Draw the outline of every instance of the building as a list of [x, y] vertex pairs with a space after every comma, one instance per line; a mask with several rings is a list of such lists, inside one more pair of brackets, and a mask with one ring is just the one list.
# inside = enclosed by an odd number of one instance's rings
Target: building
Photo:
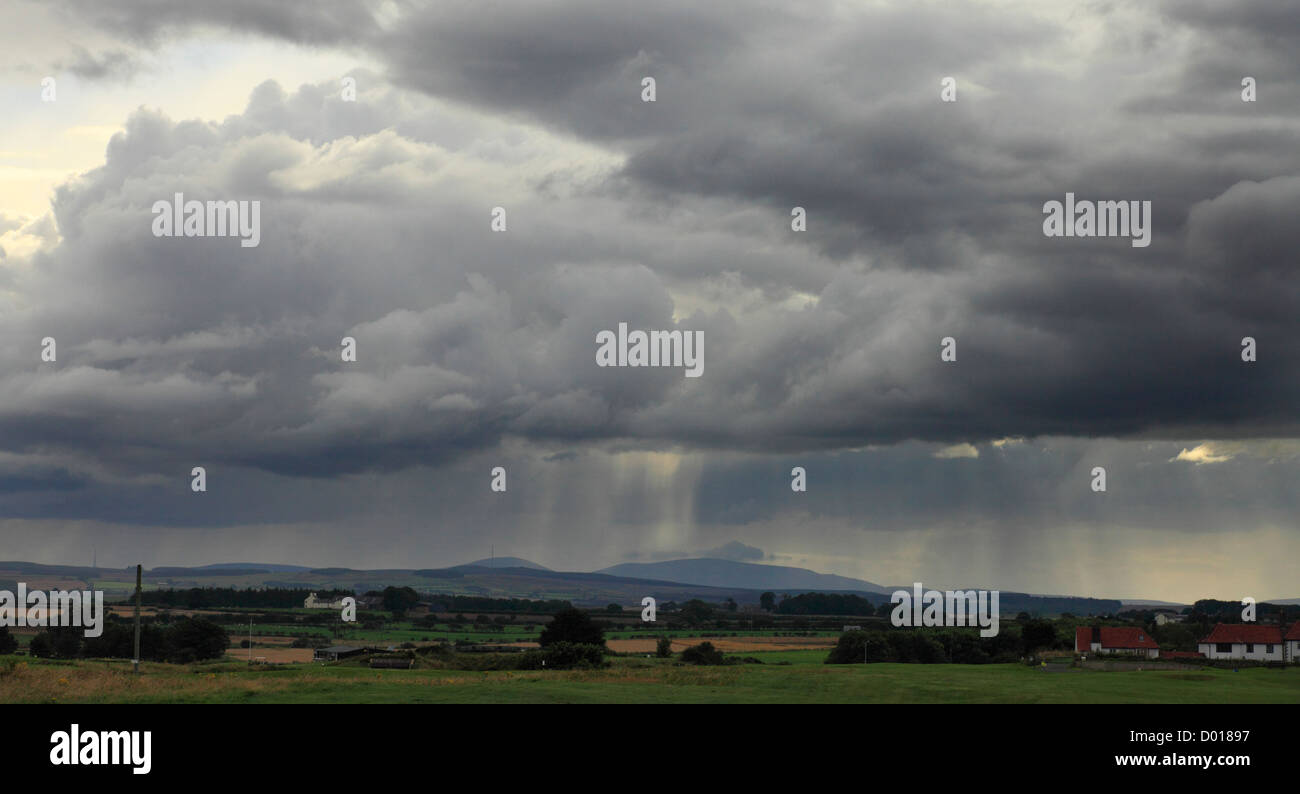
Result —
[[1283, 649], [1285, 661], [1292, 663], [1300, 663], [1300, 621], [1295, 621], [1283, 635]]
[[1118, 654], [1135, 654], [1155, 659], [1159, 657], [1159, 645], [1144, 629], [1127, 627], [1091, 627], [1081, 626], [1076, 628], [1075, 651], [1079, 653]]
[[318, 598], [316, 592], [311, 592], [304, 602], [304, 608], [313, 609], [332, 609], [341, 610], [343, 607], [343, 601], [341, 597], [331, 601], [326, 601]]
[[330, 646], [328, 647], [315, 649], [313, 656], [313, 661], [334, 661], [362, 654], [366, 652], [366, 648], [347, 646]]
[[[1282, 628], [1278, 626], [1247, 624], [1226, 624], [1220, 623], [1203, 639], [1198, 642], [1198, 650], [1208, 659], [1245, 659], [1261, 661], [1284, 661], [1283, 635]], [[1291, 631], [1295, 631], [1294, 624]]]
[[1154, 622], [1161, 626], [1171, 624], [1183, 623], [1186, 619], [1186, 615], [1170, 611], [1158, 611], [1154, 617]]

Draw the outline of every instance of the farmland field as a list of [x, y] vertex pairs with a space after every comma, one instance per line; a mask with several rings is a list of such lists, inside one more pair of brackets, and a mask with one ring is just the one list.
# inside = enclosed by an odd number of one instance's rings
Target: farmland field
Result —
[[608, 669], [585, 671], [474, 672], [446, 670], [373, 670], [360, 666], [307, 664], [255, 669], [233, 660], [191, 665], [144, 664], [139, 677], [129, 673], [129, 663], [96, 661], [52, 662], [0, 656], [0, 702], [375, 703], [1119, 703], [1300, 703], [1300, 669], [1244, 669], [1240, 672], [1210, 669], [1194, 672], [1047, 672], [1020, 665], [823, 665], [824, 650], [753, 652], [764, 663], [718, 667], [690, 667], [659, 659], [617, 657]]

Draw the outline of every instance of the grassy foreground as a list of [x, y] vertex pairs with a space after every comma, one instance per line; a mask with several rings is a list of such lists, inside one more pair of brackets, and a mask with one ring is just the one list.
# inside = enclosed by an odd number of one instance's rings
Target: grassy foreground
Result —
[[0, 703], [572, 703], [1300, 703], [1300, 669], [1174, 672], [1115, 672], [1077, 671], [1050, 673], [1020, 665], [921, 665], [887, 664], [843, 666], [821, 665], [824, 651], [753, 654], [766, 664], [718, 667], [686, 667], [655, 659], [618, 658], [610, 668], [592, 671], [474, 672], [439, 670], [379, 670], [341, 665], [294, 665], [258, 670], [232, 662], [191, 665], [144, 664], [138, 678], [119, 662], [48, 662], [0, 656]]

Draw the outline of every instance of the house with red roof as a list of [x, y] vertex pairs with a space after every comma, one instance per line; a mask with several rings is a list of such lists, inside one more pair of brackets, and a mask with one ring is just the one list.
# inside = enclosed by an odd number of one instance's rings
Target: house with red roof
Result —
[[1145, 629], [1130, 627], [1076, 627], [1075, 652], [1082, 653], [1112, 654], [1116, 653], [1144, 655], [1148, 658], [1159, 658], [1159, 645]]
[[1300, 662], [1300, 621], [1296, 621], [1285, 634], [1283, 638], [1284, 644], [1284, 655], [1287, 662]]
[[1209, 659], [1246, 659], [1262, 661], [1284, 661], [1283, 630], [1278, 626], [1247, 624], [1228, 624], [1218, 623], [1208, 636], [1198, 642], [1198, 650]]

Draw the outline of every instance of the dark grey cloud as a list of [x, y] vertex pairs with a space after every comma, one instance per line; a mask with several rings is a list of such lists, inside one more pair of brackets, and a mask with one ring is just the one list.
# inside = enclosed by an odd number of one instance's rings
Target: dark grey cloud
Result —
[[75, 57], [57, 64], [57, 69], [68, 71], [79, 77], [89, 79], [125, 79], [136, 73], [142, 66], [136, 56], [126, 50], [113, 50], [96, 54], [77, 46]]
[[[213, 436], [189, 435], [243, 465], [314, 475], [451, 458], [513, 436], [564, 441], [632, 439], [710, 448], [787, 451], [906, 441], [969, 442], [1008, 435], [1203, 437], [1285, 436], [1296, 433], [1297, 355], [1276, 342], [1294, 331], [1295, 290], [1280, 276], [1296, 241], [1284, 145], [1233, 148], [1231, 132], [1213, 129], [1213, 144], [1189, 130], [1185, 147], [1133, 137], [1150, 119], [1120, 97], [1046, 89], [1034, 63], [1070, 39], [1065, 21], [932, 6], [839, 9], [835, 20], [770, 4], [750, 11], [672, 3], [644, 13], [583, 2], [489, 16], [468, 8], [403, 5], [400, 25], [331, 10], [300, 26], [296, 8], [222, 15], [178, 5], [146, 25], [150, 3], [104, 4], [97, 22], [157, 32], [228, 22], [244, 30], [306, 43], [337, 38], [375, 49], [393, 81], [361, 103], [342, 103], [326, 83], [287, 93], [271, 82], [256, 91], [245, 113], [214, 126], [138, 112], [90, 180], [62, 189], [55, 208], [64, 240], [50, 270], [65, 277], [91, 258], [132, 258], [110, 283], [82, 283], [129, 318], [107, 336], [171, 339], [227, 322], [241, 341], [183, 375], [195, 401], [226, 392], [226, 406], [203, 405]], [[501, 196], [449, 201], [429, 172], [451, 173], [458, 152], [397, 98], [405, 87], [586, 139], [626, 164], [579, 178], [560, 169], [513, 184], [515, 231], [495, 241], [480, 218]], [[767, 300], [739, 310], [720, 303], [677, 319], [708, 338], [706, 378], [595, 369], [591, 339], [604, 327], [669, 324], [675, 302], [705, 293], [729, 277], [722, 294], [754, 289]], [[267, 207], [263, 247], [248, 255], [216, 242], [150, 241], [140, 227], [110, 223], [189, 182], [193, 191], [259, 196]], [[1153, 200], [1156, 230], [1151, 249], [1132, 249], [1125, 241], [1044, 239], [1040, 203], [1065, 193]], [[361, 334], [371, 355], [347, 372], [293, 354], [325, 333]], [[770, 264], [747, 257], [739, 235], [756, 233], [784, 255]], [[1158, 44], [1143, 52], [1100, 50], [1155, 72], [1162, 68]], [[952, 71], [962, 79], [958, 103], [939, 103], [937, 78]], [[784, 231], [792, 204], [810, 209], [810, 232], [798, 237]], [[382, 285], [351, 264], [374, 254], [391, 263]], [[1269, 354], [1246, 366], [1237, 354], [1241, 336], [1257, 336]], [[640, 74], [660, 74], [660, 102], [637, 102]], [[721, 240], [714, 246], [697, 233], [662, 254], [662, 239], [706, 228]], [[939, 363], [938, 338], [958, 338], [959, 363]], [[1076, 87], [1112, 69], [1102, 58], [1069, 79]], [[306, 172], [329, 173], [347, 146], [346, 176], [313, 180]], [[1239, 163], [1205, 163], [1206, 145]], [[106, 332], [83, 316], [74, 336]], [[1139, 24], [1158, 32], [1168, 21], [1151, 15]], [[777, 302], [802, 294], [813, 302], [800, 308]], [[148, 311], [164, 293], [171, 313]], [[432, 252], [434, 262], [414, 265], [414, 252]], [[489, 179], [461, 181], [471, 195]]]
[[348, 2], [329, 2], [319, 3], [302, 0], [268, 3], [257, 0], [233, 0], [213, 4], [200, 0], [115, 0], [103, 3], [92, 0], [63, 0], [53, 5], [76, 23], [110, 32], [128, 40], [146, 44], [155, 44], [172, 36], [182, 35], [204, 27], [231, 31], [257, 33], [314, 45], [339, 44], [362, 38], [375, 29], [375, 20], [366, 3]]
[[[880, 532], [959, 523], [963, 514], [1028, 535], [1036, 524], [1124, 520], [1175, 531], [1194, 513], [1232, 521], [1209, 507], [1230, 493], [1271, 494], [1295, 465], [1168, 463], [1187, 440], [1288, 438], [1300, 434], [1300, 356], [1293, 265], [1300, 184], [1294, 153], [1300, 126], [1292, 27], [1267, 3], [1224, 12], [1216, 4], [1128, 5], [1076, 14], [934, 4], [831, 5], [565, 2], [498, 12], [451, 4], [152, 3], [60, 3], [82, 23], [126, 42], [86, 58], [85, 75], [108, 74], [169, 42], [230, 32], [362, 53], [382, 71], [357, 70], [358, 102], [341, 102], [337, 74], [289, 90], [270, 79], [253, 92], [245, 111], [217, 122], [171, 119], [164, 109], [132, 112], [97, 168], [59, 189], [36, 254], [5, 257], [0, 331], [16, 344], [0, 353], [0, 452], [12, 455], [0, 491], [12, 516], [64, 515], [183, 526], [326, 520], [356, 505], [393, 504], [393, 524], [447, 504], [417, 497], [419, 480], [436, 478], [466, 529], [521, 516], [488, 500], [485, 471], [512, 459], [512, 488], [554, 492], [553, 512], [589, 492], [618, 493], [617, 503], [572, 531], [592, 543], [636, 525], [700, 521], [698, 538], [644, 541], [645, 555], [692, 547], [757, 560], [775, 547], [747, 529], [788, 513], [790, 457], [806, 460], [828, 493], [799, 508], [816, 521], [863, 522]], [[149, 206], [172, 195], [262, 201], [262, 245], [244, 250], [231, 240], [153, 239]], [[1070, 191], [1082, 198], [1152, 200], [1156, 226], [1149, 249], [1120, 240], [1045, 239], [1041, 205]], [[706, 374], [596, 368], [595, 333], [618, 326], [703, 330]], [[706, 462], [670, 494], [685, 514], [661, 514], [665, 491], [599, 471], [620, 456], [701, 456]], [[1165, 520], [1125, 495], [1103, 504], [1074, 489], [1094, 454], [1117, 438], [1160, 450], [1115, 452], [1120, 482], [1158, 508], [1182, 505]], [[176, 475], [202, 463], [245, 498], [196, 506]], [[995, 452], [986, 442], [1008, 436], [1073, 440]], [[935, 459], [931, 444], [976, 444], [980, 459]], [[32, 352], [47, 334], [59, 338], [58, 366], [39, 365]], [[1270, 497], [1254, 518], [1282, 522], [1295, 505]], [[1201, 499], [1184, 494], [1189, 471], [1217, 473]], [[342, 365], [337, 346], [345, 334], [358, 338], [359, 362]], [[1241, 75], [1260, 78], [1260, 103], [1239, 101]], [[510, 232], [490, 232], [488, 211], [506, 206]], [[939, 102], [939, 79], [957, 77], [958, 102]], [[367, 498], [330, 498], [331, 484], [364, 487]], [[808, 209], [808, 232], [790, 232], [789, 210]], [[640, 79], [658, 79], [658, 102], [640, 102]], [[957, 338], [958, 362], [938, 360], [943, 336]], [[1241, 337], [1257, 338], [1259, 361], [1240, 361]]]

